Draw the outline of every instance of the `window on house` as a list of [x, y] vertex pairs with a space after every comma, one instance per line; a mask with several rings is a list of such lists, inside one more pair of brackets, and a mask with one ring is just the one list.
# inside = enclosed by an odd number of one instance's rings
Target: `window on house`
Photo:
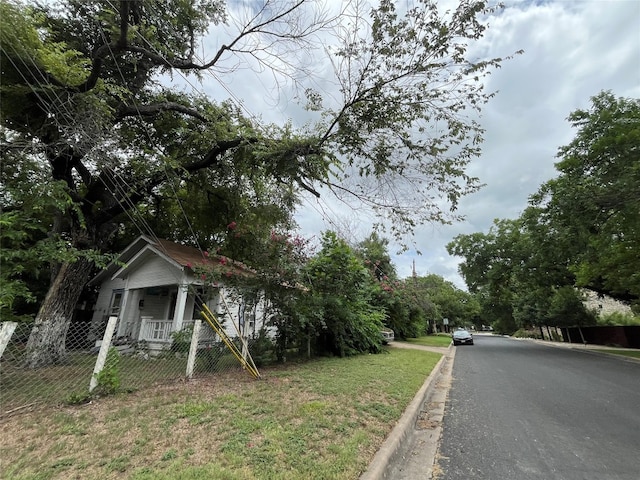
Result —
[[243, 302], [239, 305], [238, 316], [240, 330], [246, 334], [250, 334], [255, 332], [255, 320], [256, 316], [255, 311], [255, 304], [247, 302]]
[[109, 310], [109, 316], [118, 316], [120, 312], [123, 296], [123, 290], [113, 290]]
[[255, 333], [255, 324], [256, 316], [255, 311], [252, 311], [247, 317], [249, 332], [254, 333]]

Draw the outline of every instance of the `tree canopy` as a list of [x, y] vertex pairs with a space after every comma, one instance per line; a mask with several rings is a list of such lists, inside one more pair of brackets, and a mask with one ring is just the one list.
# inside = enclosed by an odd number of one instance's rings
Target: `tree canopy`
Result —
[[568, 119], [578, 132], [570, 144], [561, 148], [558, 153], [559, 161], [556, 165], [559, 175], [543, 185], [532, 199], [533, 206], [540, 206], [538, 222], [546, 227], [555, 240], [565, 239], [562, 243], [571, 257], [570, 271], [575, 274], [577, 285], [626, 301], [637, 301], [640, 297], [640, 178], [640, 99], [617, 98], [610, 92], [602, 92], [591, 99], [591, 109], [574, 111]]
[[584, 288], [636, 305], [639, 301], [640, 243], [640, 161], [638, 149], [640, 138], [640, 100], [617, 98], [610, 92], [602, 92], [591, 99], [591, 109], [574, 111], [568, 119], [577, 132], [573, 141], [558, 150], [557, 176], [542, 185], [530, 199], [528, 207], [517, 220], [496, 220], [489, 232], [458, 236], [447, 246], [450, 254], [464, 257], [460, 271], [472, 292], [480, 292], [486, 308], [494, 308], [508, 331], [508, 325], [579, 325], [593, 320], [582, 304], [579, 289]]
[[[472, 117], [493, 94], [484, 92], [480, 79], [503, 59], [468, 59], [468, 45], [482, 36], [493, 8], [483, 1], [464, 0], [451, 12], [441, 12], [433, 0], [421, 0], [405, 11], [389, 0], [370, 7], [357, 2], [334, 14], [313, 0], [292, 2], [269, 0], [248, 4], [226, 4], [218, 0], [134, 0], [29, 4], [14, 0], [0, 0], [4, 28], [0, 32], [2, 83], [0, 90], [3, 165], [11, 157], [27, 175], [35, 162], [48, 166], [48, 181], [61, 182], [66, 197], [50, 220], [40, 219], [50, 238], [57, 238], [80, 253], [75, 261], [63, 261], [38, 314], [28, 348], [32, 367], [57, 361], [65, 354], [63, 337], [81, 288], [92, 272], [94, 257], [81, 252], [111, 252], [115, 241], [136, 231], [186, 236], [191, 243], [220, 241], [230, 223], [261, 218], [266, 221], [252, 234], [263, 235], [273, 227], [290, 226], [290, 215], [302, 191], [318, 196], [321, 186], [359, 200], [375, 210], [397, 236], [426, 221], [447, 221], [452, 218], [460, 196], [478, 189], [479, 181], [465, 173], [466, 165], [479, 151], [483, 131]], [[286, 121], [273, 125], [262, 122], [234, 98], [218, 102], [198, 89], [187, 91], [171, 78], [205, 80], [227, 77], [243, 67], [270, 72], [277, 81], [295, 84], [313, 121], [299, 128]], [[336, 91], [322, 91], [316, 86], [323, 83], [309, 66], [318, 63], [330, 66]], [[196, 218], [207, 232], [193, 233]], [[24, 204], [8, 202], [3, 208], [20, 209]]]

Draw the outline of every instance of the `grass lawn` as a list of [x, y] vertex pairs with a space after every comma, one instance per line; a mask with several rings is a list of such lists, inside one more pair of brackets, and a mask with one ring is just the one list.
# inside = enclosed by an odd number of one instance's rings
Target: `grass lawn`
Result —
[[85, 405], [42, 409], [0, 419], [2, 479], [116, 479], [309, 479], [357, 479], [440, 358], [439, 354], [419, 350], [387, 348], [388, 354], [366, 355], [344, 359], [326, 359], [261, 369], [262, 380], [254, 380], [245, 372], [237, 371], [186, 382], [102, 398]]
[[611, 354], [626, 356], [628, 357], [640, 359], [640, 351], [635, 350], [615, 349], [596, 349], [596, 351], [604, 353]]
[[407, 344], [408, 343], [426, 346], [443, 347], [448, 347], [451, 343], [451, 338], [450, 334], [440, 333], [442, 334], [429, 335], [417, 338], [407, 340]]

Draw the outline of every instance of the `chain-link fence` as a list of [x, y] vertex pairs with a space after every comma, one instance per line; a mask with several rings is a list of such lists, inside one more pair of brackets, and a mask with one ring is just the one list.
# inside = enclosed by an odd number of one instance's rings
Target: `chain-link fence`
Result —
[[176, 332], [168, 332], [168, 340], [155, 342], [143, 341], [132, 342], [127, 338], [111, 338], [117, 320], [114, 316], [108, 325], [101, 341], [88, 346], [86, 330], [71, 324], [66, 336], [63, 360], [54, 364], [33, 368], [28, 365], [27, 359], [32, 325], [9, 322], [0, 323], [0, 417], [9, 415], [35, 407], [85, 402], [96, 395], [149, 388], [157, 384], [205, 376], [237, 369], [239, 375], [254, 374], [260, 366], [273, 360], [273, 340], [263, 332], [246, 338], [225, 336], [224, 332], [217, 333], [207, 321], [196, 320]]

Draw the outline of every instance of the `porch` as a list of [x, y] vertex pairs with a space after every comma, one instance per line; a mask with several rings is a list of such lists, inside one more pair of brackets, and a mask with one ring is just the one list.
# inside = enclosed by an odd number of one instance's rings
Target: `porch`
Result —
[[[156, 345], [165, 349], [169, 348], [176, 338], [175, 332], [191, 332], [195, 322], [194, 319], [184, 320], [180, 331], [175, 329], [175, 323], [173, 319], [158, 319], [151, 317], [141, 316], [140, 333], [137, 340], [146, 342], [150, 345]], [[217, 340], [215, 334], [211, 328], [206, 327], [201, 329], [198, 341], [199, 345], [208, 345]]]

